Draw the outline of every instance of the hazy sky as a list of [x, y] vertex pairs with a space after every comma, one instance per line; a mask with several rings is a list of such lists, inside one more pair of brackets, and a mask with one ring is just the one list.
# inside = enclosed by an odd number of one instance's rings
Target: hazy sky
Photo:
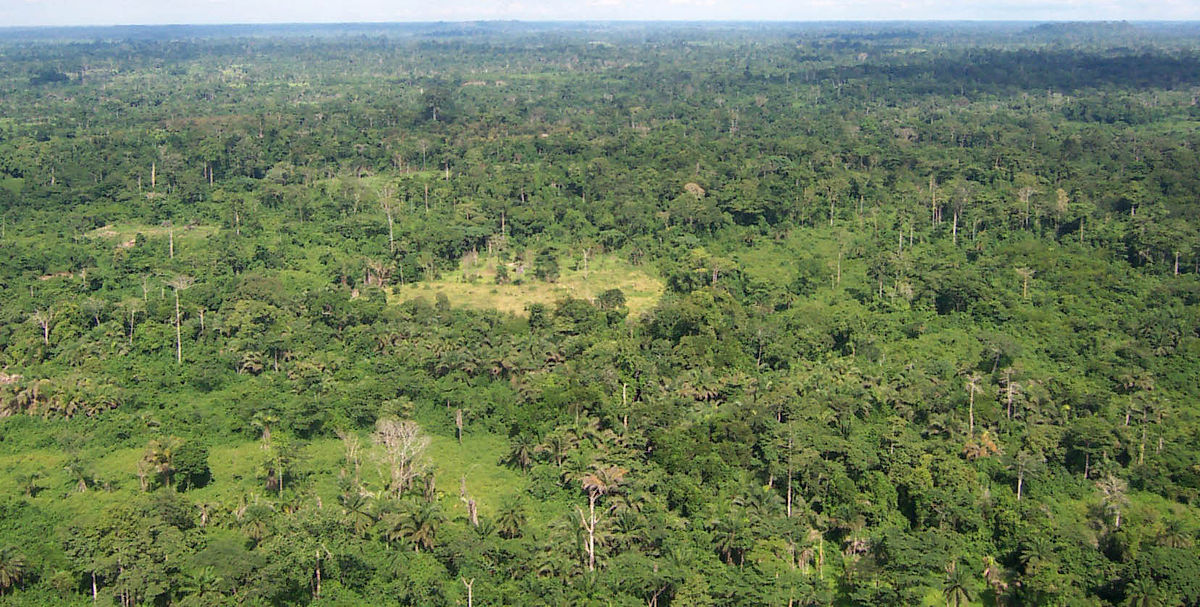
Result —
[[979, 19], [988, 20], [1200, 20], [1200, 0], [98, 0], [0, 0], [0, 26], [201, 23], [329, 22], [449, 21], [506, 19], [527, 20], [877, 20]]

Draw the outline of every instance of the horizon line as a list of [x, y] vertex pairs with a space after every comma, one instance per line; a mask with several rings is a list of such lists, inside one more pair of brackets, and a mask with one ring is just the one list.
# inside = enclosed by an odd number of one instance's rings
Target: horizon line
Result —
[[331, 26], [446, 25], [493, 24], [717, 24], [741, 25], [764, 24], [774, 25], [857, 24], [917, 24], [926, 23], [949, 24], [953, 23], [972, 24], [1200, 24], [1200, 19], [957, 19], [953, 18], [893, 19], [850, 19], [836, 18], [804, 20], [765, 18], [761, 19], [505, 19], [416, 20], [406, 21], [260, 21], [137, 23], [55, 24], [0, 25], [0, 31], [10, 30], [33, 29], [197, 27], [290, 26]]

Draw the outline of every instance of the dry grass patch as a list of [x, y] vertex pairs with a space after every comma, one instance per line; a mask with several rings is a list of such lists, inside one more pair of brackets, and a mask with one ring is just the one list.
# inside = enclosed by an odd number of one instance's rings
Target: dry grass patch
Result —
[[[414, 283], [391, 288], [392, 301], [406, 301], [419, 297], [432, 301], [438, 292], [444, 293], [452, 305], [476, 309], [492, 309], [518, 315], [526, 315], [526, 305], [533, 303], [551, 305], [568, 296], [590, 300], [606, 290], [615, 288], [623, 291], [631, 316], [639, 316], [650, 310], [662, 296], [664, 289], [663, 282], [644, 266], [634, 266], [614, 255], [600, 255], [590, 258], [586, 273], [580, 260], [560, 258], [560, 277], [554, 284], [534, 279], [530, 263], [524, 263], [525, 272], [520, 274], [521, 262], [504, 263], [494, 256], [465, 257], [457, 271], [444, 275], [437, 280]], [[496, 285], [496, 266], [502, 263], [506, 266], [511, 282]]]

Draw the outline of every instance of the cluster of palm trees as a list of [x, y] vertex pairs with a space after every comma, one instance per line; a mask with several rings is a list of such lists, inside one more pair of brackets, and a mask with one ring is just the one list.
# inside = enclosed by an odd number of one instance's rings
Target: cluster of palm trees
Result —
[[152, 439], [148, 444], [143, 456], [138, 464], [138, 474], [142, 490], [146, 491], [150, 486], [150, 474], [155, 474], [163, 487], [172, 487], [171, 478], [175, 470], [175, 456], [182, 443], [180, 439], [169, 437], [161, 439]]
[[0, 418], [22, 413], [41, 416], [45, 418], [60, 417], [70, 418], [79, 414], [93, 416], [102, 411], [116, 408], [122, 400], [118, 389], [108, 384], [99, 384], [80, 374], [67, 374], [51, 379], [27, 379], [17, 375], [0, 375]]
[[515, 336], [510, 339], [499, 340], [488, 331], [472, 331], [470, 335], [464, 335], [462, 328], [450, 329], [415, 323], [411, 328], [379, 335], [376, 345], [380, 351], [417, 361], [436, 377], [442, 377], [457, 371], [472, 377], [486, 375], [510, 380], [525, 373], [549, 369], [564, 362], [566, 358], [561, 342], [533, 333]]

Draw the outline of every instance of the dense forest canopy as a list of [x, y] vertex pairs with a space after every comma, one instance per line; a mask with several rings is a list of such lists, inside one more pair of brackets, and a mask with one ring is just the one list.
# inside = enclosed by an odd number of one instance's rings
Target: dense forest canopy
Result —
[[429, 604], [502, 605], [1200, 605], [1200, 41], [1195, 24], [450, 23], [416, 24], [0, 29], [0, 605]]

